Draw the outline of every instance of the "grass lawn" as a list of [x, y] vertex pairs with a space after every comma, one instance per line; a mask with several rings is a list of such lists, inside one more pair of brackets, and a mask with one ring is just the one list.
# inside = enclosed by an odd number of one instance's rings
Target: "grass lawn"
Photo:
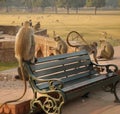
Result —
[[53, 35], [53, 31], [57, 32], [55, 33], [61, 35], [65, 40], [67, 36], [67, 34], [71, 31], [77, 31], [82, 34], [87, 41], [95, 40], [99, 40], [102, 37], [101, 32], [106, 32], [111, 35], [113, 39], [120, 39], [120, 15], [113, 15], [113, 12], [112, 15], [88, 15], [72, 14], [66, 15], [68, 14], [1, 14], [0, 17], [0, 25], [19, 25], [26, 20], [32, 19], [33, 25], [35, 25], [39, 20], [41, 24], [41, 28], [47, 28], [48, 32], [48, 34], [51, 38]]
[[15, 62], [10, 62], [6, 63], [0, 62], [0, 71], [1, 71], [13, 68], [17, 67], [19, 65]]
[[[54, 31], [65, 39], [66, 39], [67, 35], [70, 31], [76, 31], [82, 34], [83, 35], [85, 40], [89, 42], [93, 41], [97, 41], [101, 38], [103, 37], [102, 32], [106, 32], [113, 38], [109, 41], [114, 45], [120, 45], [120, 14], [114, 15], [114, 12], [112, 12], [112, 15], [99, 14], [99, 15], [92, 15], [68, 14], [70, 15], [66, 14], [0, 14], [0, 25], [21, 25], [21, 23], [27, 20], [32, 20], [34, 26], [39, 20], [41, 24], [41, 28], [46, 28], [48, 31], [48, 35], [51, 37], [53, 37], [53, 31]], [[4, 70], [10, 68], [16, 67], [17, 65], [17, 63], [0, 63], [0, 70]]]

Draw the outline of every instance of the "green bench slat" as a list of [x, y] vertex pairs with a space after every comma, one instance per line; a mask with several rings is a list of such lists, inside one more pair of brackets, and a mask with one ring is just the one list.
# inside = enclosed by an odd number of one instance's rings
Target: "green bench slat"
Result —
[[[64, 72], [65, 71], [61, 72], [56, 72], [56, 74], [52, 74], [44, 75], [38, 78], [46, 79], [57, 78], [61, 78], [59, 79], [64, 78], [68, 77], [73, 76], [73, 77], [77, 75], [77, 74], [82, 76], [82, 74], [87, 74], [86, 75], [87, 76], [93, 74], [97, 73], [95, 72], [97, 71], [93, 71], [91, 72], [88, 68], [90, 67], [82, 67], [84, 68], [72, 69], [71, 70]], [[84, 76], [85, 76], [85, 75], [84, 75]]]
[[35, 76], [38, 77], [43, 76], [44, 78], [44, 75], [56, 73], [63, 72], [67, 73], [65, 72], [70, 72], [68, 70], [72, 69], [76, 69], [74, 68], [79, 69], [79, 67], [83, 68], [81, 67], [87, 67], [85, 66], [90, 64], [90, 61], [85, 61], [87, 62], [77, 63], [79, 62], [75, 63], [71, 63], [73, 64], [69, 63], [71, 64], [62, 65], [51, 67], [48, 69], [49, 68], [43, 69], [41, 69], [35, 72], [34, 73]]
[[[82, 76], [84, 77], [78, 77], [80, 78], [76, 77], [78, 78], [73, 77], [75, 78], [71, 77], [73, 78], [72, 80], [70, 76], [70, 78], [67, 78], [61, 79], [64, 85], [63, 84], [64, 88], [63, 86], [62, 91], [66, 92], [69, 91], [76, 89], [81, 87], [86, 86], [95, 82], [96, 84], [98, 80], [99, 82], [101, 79], [101, 81], [108, 78], [109, 77], [107, 77], [104, 75], [103, 75], [98, 76], [94, 75], [89, 76], [92, 78], [86, 77]], [[45, 84], [37, 84], [37, 87], [42, 90], [43, 89], [48, 89], [49, 86], [48, 83], [43, 83]], [[57, 83], [53, 83], [57, 86], [59, 84]], [[109, 78], [113, 76], [111, 74], [111, 76]]]
[[55, 60], [59, 60], [65, 58], [79, 56], [84, 56], [85, 55], [89, 57], [87, 52], [84, 50], [82, 51], [76, 52], [64, 54], [52, 56], [42, 58], [38, 59], [37, 63], [42, 63], [48, 61]]
[[[105, 80], [112, 79], [114, 83], [113, 77], [114, 79], [115, 76], [112, 75], [108, 77], [105, 76], [107, 75], [100, 75], [102, 76], [98, 76], [94, 78], [91, 78], [88, 80], [83, 81], [79, 83], [75, 83], [74, 85], [70, 85], [65, 87], [62, 89], [65, 93], [79, 88], [82, 87], [89, 86], [91, 84], [96, 83], [97, 85], [97, 82], [102, 81], [104, 81], [105, 84]], [[118, 79], [118, 78], [116, 75], [117, 79]], [[107, 84], [106, 83], [106, 85], [107, 85]]]
[[[83, 79], [87, 77], [87, 79], [89, 79], [95, 76], [99, 76], [97, 75], [95, 75], [91, 74], [91, 76], [89, 72], [86, 72], [82, 74], [76, 74], [73, 76], [68, 77], [66, 78], [67, 77], [61, 78], [61, 81], [65, 84], [70, 83], [71, 85], [73, 81], [75, 83], [76, 81], [80, 81], [79, 82], [83, 80], [85, 80]], [[43, 85], [44, 88], [45, 86], [45, 88], [49, 85], [47, 84], [48, 85]], [[39, 85], [41, 86], [41, 83], [36, 84]], [[43, 89], [42, 87], [41, 89]], [[45, 79], [46, 79], [46, 78], [45, 77]], [[37, 82], [36, 81], [36, 83], [37, 83]]]
[[[77, 61], [81, 61], [82, 64], [82, 60], [86, 60], [89, 59], [88, 57], [84, 56], [83, 57], [77, 56], [78, 57], [64, 59], [58, 60], [56, 60], [52, 61], [54, 60], [43, 62], [45, 63], [41, 63], [34, 65], [36, 66], [31, 66], [31, 68], [33, 71], [37, 70], [51, 67], [56, 66], [63, 64], [65, 64], [72, 63]], [[83, 62], [84, 62], [85, 61], [83, 61]]]
[[[51, 67], [57, 65], [65, 64], [74, 62], [79, 61], [83, 61], [88, 59], [89, 60], [90, 59], [88, 55], [78, 55], [77, 53], [77, 55], [73, 57], [74, 56], [69, 57], [69, 55], [67, 59], [67, 57], [65, 58], [57, 59], [53, 59], [50, 57], [48, 61], [45, 56], [46, 61], [42, 62], [37, 62], [37, 64], [35, 65], [31, 65], [31, 69], [34, 71], [37, 70]], [[40, 59], [37, 60], [39, 61], [44, 58], [40, 58]]]

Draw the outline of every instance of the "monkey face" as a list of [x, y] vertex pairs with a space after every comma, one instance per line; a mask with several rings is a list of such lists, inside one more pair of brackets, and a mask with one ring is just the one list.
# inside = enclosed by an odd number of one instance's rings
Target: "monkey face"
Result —
[[98, 45], [97, 42], [93, 42], [92, 46], [93, 45], [95, 47], [99, 46]]
[[56, 41], [60, 41], [61, 40], [60, 36], [55, 36], [54, 39]]

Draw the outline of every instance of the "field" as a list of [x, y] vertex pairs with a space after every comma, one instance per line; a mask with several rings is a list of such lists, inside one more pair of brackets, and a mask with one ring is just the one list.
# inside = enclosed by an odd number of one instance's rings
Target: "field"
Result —
[[7, 63], [0, 62], [0, 71], [7, 70], [8, 69], [17, 67], [19, 65], [15, 62], [11, 62]]
[[120, 39], [120, 15], [83, 15], [69, 14], [71, 15], [63, 14], [38, 14], [18, 14], [1, 14], [0, 17], [0, 25], [19, 25], [26, 20], [32, 19], [33, 25], [35, 25], [39, 20], [41, 24], [41, 28], [45, 28], [48, 29], [48, 33], [51, 38], [53, 35], [53, 31], [57, 32], [55, 33], [61, 35], [64, 39], [66, 38], [68, 33], [73, 30], [77, 31], [82, 34], [87, 41], [98, 40], [102, 37], [103, 37], [101, 33], [103, 32], [107, 32], [113, 39]]
[[[113, 12], [111, 16], [110, 14], [108, 15], [102, 14], [96, 15], [74, 14], [68, 14], [70, 15], [64, 14], [0, 14], [0, 25], [21, 25], [21, 23], [27, 20], [32, 20], [34, 26], [39, 20], [41, 24], [41, 28], [46, 28], [48, 31], [48, 35], [51, 37], [53, 37], [53, 31], [54, 31], [65, 39], [66, 39], [67, 35], [70, 31], [77, 31], [82, 34], [85, 40], [89, 42], [93, 41], [97, 41], [101, 38], [103, 38], [102, 32], [107, 32], [111, 38], [111, 39], [108, 40], [115, 46], [116, 45], [120, 45], [120, 15], [118, 14], [116, 15], [115, 16]], [[0, 68], [0, 70], [7, 69], [9, 68], [7, 67], [13, 68], [11, 63], [9, 67], [8, 63], [7, 65], [0, 63], [0, 66], [4, 66]], [[13, 65], [14, 66], [16, 66], [16, 64]]]

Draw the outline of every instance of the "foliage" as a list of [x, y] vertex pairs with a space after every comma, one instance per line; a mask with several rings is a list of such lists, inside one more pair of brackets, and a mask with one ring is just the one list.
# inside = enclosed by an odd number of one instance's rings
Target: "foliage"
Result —
[[23, 7], [21, 8], [25, 7], [26, 9], [27, 10], [32, 11], [33, 8], [40, 7], [44, 10], [44, 8], [48, 7], [52, 7], [55, 11], [57, 14], [57, 10], [59, 7], [63, 7], [66, 8], [68, 13], [69, 13], [69, 9], [72, 8], [76, 8], [74, 9], [78, 10], [78, 8], [86, 6], [89, 7], [96, 7], [96, 8], [105, 6], [105, 5], [107, 6], [116, 7], [120, 6], [120, 0], [0, 0], [0, 7], [5, 7], [7, 12], [9, 11], [9, 8], [14, 6], [15, 7]]
[[105, 6], [105, 0], [94, 0], [93, 6], [94, 5], [96, 7], [101, 7]]
[[1, 71], [13, 68], [17, 67], [19, 65], [15, 62], [5, 62], [7, 63], [0, 62], [0, 71]]
[[119, 3], [120, 0], [105, 0], [106, 4], [106, 6], [108, 6], [113, 7], [111, 6], [116, 7], [120, 4]]
[[86, 6], [89, 7], [93, 7], [93, 0], [86, 0]]
[[86, 0], [86, 6], [91, 7], [101, 7], [105, 6], [105, 0]]

